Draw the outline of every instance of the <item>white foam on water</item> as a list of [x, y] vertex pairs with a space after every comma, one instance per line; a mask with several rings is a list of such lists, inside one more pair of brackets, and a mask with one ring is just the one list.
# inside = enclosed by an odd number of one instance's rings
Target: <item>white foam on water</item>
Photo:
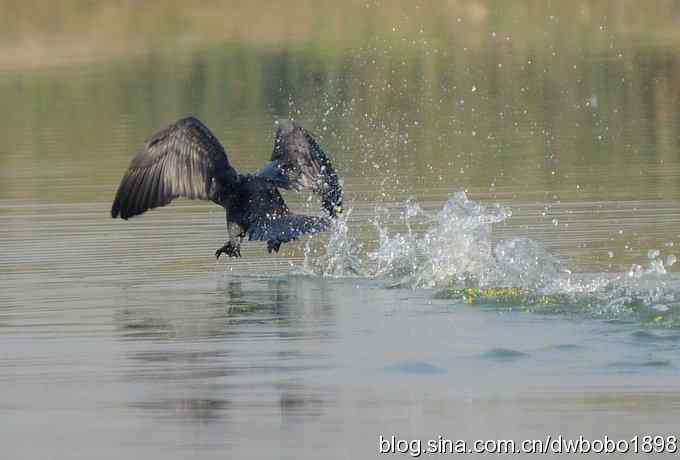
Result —
[[[398, 284], [411, 287], [438, 287], [461, 283], [465, 284], [490, 282], [494, 275], [494, 257], [491, 237], [492, 225], [501, 222], [510, 217], [510, 211], [499, 205], [485, 205], [469, 200], [464, 192], [458, 192], [445, 204], [441, 211], [433, 215], [426, 213], [415, 202], [407, 202], [405, 211], [401, 213], [406, 231], [391, 234], [379, 221], [374, 222], [379, 235], [379, 245], [377, 250], [369, 254], [369, 258], [374, 264], [372, 276], [389, 279]], [[417, 219], [430, 223], [424, 234], [414, 231], [411, 224]]]
[[367, 277], [379, 280], [392, 287], [441, 289], [452, 299], [462, 299], [464, 289], [513, 289], [513, 300], [502, 294], [503, 300], [535, 310], [567, 310], [585, 312], [590, 315], [607, 318], [633, 318], [680, 325], [680, 281], [670, 275], [667, 268], [677, 260], [673, 255], [662, 256], [660, 250], [649, 250], [647, 265], [633, 265], [627, 273], [605, 273], [593, 274], [573, 273], [537, 242], [527, 238], [515, 238], [493, 242], [493, 226], [511, 218], [511, 210], [499, 204], [483, 204], [470, 200], [464, 192], [456, 192], [438, 212], [426, 212], [413, 200], [406, 201], [398, 216], [398, 230], [386, 223], [393, 216], [384, 208], [376, 208], [373, 224], [377, 233], [376, 248], [368, 253], [352, 234], [347, 223], [351, 210], [335, 222], [326, 250], [313, 249], [309, 241], [305, 247], [305, 258], [301, 272], [307, 275], [330, 277]]
[[321, 251], [316, 247], [312, 246], [312, 242], [308, 240], [304, 247], [304, 257], [303, 266], [296, 270], [298, 274], [337, 278], [346, 277], [366, 277], [360, 256], [362, 247], [350, 233], [347, 222], [352, 212], [351, 207], [334, 220], [326, 246], [325, 251]]

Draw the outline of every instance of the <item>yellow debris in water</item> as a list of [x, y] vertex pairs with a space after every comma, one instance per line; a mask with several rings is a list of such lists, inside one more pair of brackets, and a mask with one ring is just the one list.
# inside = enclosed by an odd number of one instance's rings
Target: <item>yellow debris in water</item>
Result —
[[532, 296], [520, 288], [514, 287], [502, 288], [466, 288], [456, 292], [462, 293], [464, 304], [474, 304], [484, 299], [505, 302], [521, 303], [526, 302], [532, 304], [553, 305], [557, 303], [557, 299], [551, 295]]
[[545, 305], [550, 305], [555, 303], [555, 299], [551, 296], [544, 295], [539, 299], [539, 303]]
[[522, 295], [522, 291], [518, 288], [511, 287], [513, 288], [487, 288], [483, 289], [477, 288], [467, 288], [463, 290], [463, 301], [467, 304], [475, 304], [478, 298], [498, 298], [503, 297], [508, 298], [518, 298]]

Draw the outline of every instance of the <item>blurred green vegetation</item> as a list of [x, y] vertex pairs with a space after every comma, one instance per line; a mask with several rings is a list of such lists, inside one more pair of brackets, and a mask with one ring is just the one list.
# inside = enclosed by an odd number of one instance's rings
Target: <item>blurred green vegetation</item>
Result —
[[567, 2], [531, 0], [517, 2], [466, 0], [379, 0], [338, 2], [329, 0], [296, 0], [288, 2], [261, 0], [250, 2], [207, 0], [192, 1], [168, 0], [141, 3], [135, 0], [102, 1], [90, 0], [67, 0], [56, 2], [0, 0], [0, 62], [4, 67], [57, 65], [68, 59], [88, 60], [158, 49], [226, 41], [254, 46], [303, 47], [320, 51], [326, 56], [330, 50], [340, 50], [363, 45], [367, 39], [382, 39], [409, 47], [412, 41], [427, 42], [428, 49], [441, 51], [462, 45], [472, 49], [489, 47], [489, 32], [495, 31], [502, 38], [509, 36], [513, 40], [508, 46], [521, 53], [535, 53], [535, 49], [559, 44], [561, 49], [608, 49], [612, 37], [636, 41], [678, 43], [680, 32], [676, 25], [680, 8], [677, 1], [659, 0], [648, 2], [625, 0]]
[[276, 116], [294, 116], [316, 131], [335, 158], [353, 193], [374, 196], [378, 193], [440, 197], [452, 190], [467, 189], [502, 199], [583, 200], [680, 198], [679, 120], [680, 74], [679, 2], [587, 1], [564, 2], [438, 1], [350, 2], [312, 1], [200, 2], [70, 1], [49, 3], [0, 1], [0, 97], [6, 110], [0, 129], [0, 199], [61, 202], [108, 201], [129, 158], [154, 130], [190, 112], [204, 119], [225, 143], [237, 167], [252, 170], [271, 152], [272, 122]]

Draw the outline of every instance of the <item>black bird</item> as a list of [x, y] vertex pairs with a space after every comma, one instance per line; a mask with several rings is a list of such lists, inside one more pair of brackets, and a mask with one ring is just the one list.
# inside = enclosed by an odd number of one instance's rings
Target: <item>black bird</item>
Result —
[[[218, 259], [221, 254], [240, 258], [240, 242], [246, 236], [251, 240], [267, 241], [268, 252], [278, 251], [281, 244], [295, 239], [302, 234], [312, 234], [327, 230], [338, 213], [342, 212], [342, 188], [335, 170], [326, 155], [309, 132], [300, 126], [288, 120], [280, 122], [276, 134], [271, 160], [254, 173], [239, 174], [230, 164], [224, 148], [210, 130], [197, 118], [187, 116], [153, 135], [139, 154], [133, 158], [119, 185], [111, 210], [111, 216], [126, 219], [141, 214], [150, 209], [167, 205], [176, 197], [210, 200], [226, 209], [228, 241], [214, 253]], [[328, 216], [319, 217], [295, 214], [289, 210], [277, 188], [292, 190], [310, 190], [319, 195]]]

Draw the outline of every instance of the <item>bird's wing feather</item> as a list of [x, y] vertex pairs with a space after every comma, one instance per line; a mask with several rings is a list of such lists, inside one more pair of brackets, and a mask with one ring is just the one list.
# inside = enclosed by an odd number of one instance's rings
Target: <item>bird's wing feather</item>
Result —
[[220, 199], [217, 195], [224, 192], [236, 178], [236, 171], [230, 166], [224, 149], [218, 140], [201, 121], [193, 117], [189, 117], [180, 120], [153, 135], [144, 148], [131, 162], [121, 181], [110, 212], [114, 218], [119, 216], [124, 219], [138, 215], [149, 209], [166, 205], [175, 198], [182, 196], [192, 199]]
[[304, 128], [292, 122], [285, 120], [280, 122], [276, 134], [271, 160], [254, 174], [271, 182], [279, 188], [297, 190], [307, 189], [312, 191], [320, 196], [323, 206], [333, 218], [342, 208], [342, 188], [337, 174], [329, 159], [311, 134]]
[[278, 218], [260, 220], [250, 226], [247, 231], [247, 235], [250, 240], [287, 242], [295, 239], [303, 234], [313, 234], [325, 231], [330, 228], [331, 224], [329, 219], [321, 217], [310, 216], [293, 214], [276, 217]]

